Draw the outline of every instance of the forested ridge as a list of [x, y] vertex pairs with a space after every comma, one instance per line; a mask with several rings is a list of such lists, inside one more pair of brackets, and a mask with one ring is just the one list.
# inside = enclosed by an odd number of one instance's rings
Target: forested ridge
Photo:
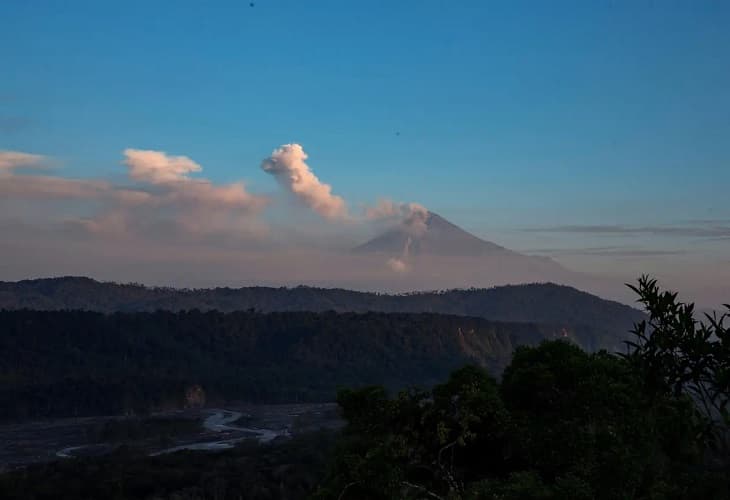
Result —
[[[130, 312], [163, 310], [176, 311], [196, 309], [203, 310], [236, 311], [252, 309], [264, 312], [286, 311], [389, 312], [433, 313], [479, 317], [497, 321], [584, 325], [615, 339], [616, 333], [629, 331], [634, 322], [643, 319], [642, 312], [622, 304], [606, 300], [570, 287], [548, 283], [504, 286], [486, 289], [452, 290], [391, 295], [338, 289], [304, 287], [286, 288], [256, 287], [196, 289], [153, 288], [135, 284], [102, 283], [88, 278], [66, 277], [0, 283], [0, 309], [15, 309], [58, 310], [73, 309], [106, 312], [126, 311]], [[585, 348], [592, 350], [616, 346], [601, 344], [608, 338], [599, 336], [594, 345], [583, 344]]]
[[338, 401], [348, 424], [341, 435], [332, 465], [315, 497], [322, 500], [432, 499], [457, 500], [725, 499], [730, 498], [730, 329], [725, 325], [730, 316], [730, 304], [723, 313], [696, 318], [694, 305], [677, 301], [677, 293], [661, 291], [655, 280], [643, 276], [633, 288], [647, 311], [648, 319], [634, 325], [626, 354], [587, 353], [566, 342], [550, 341], [535, 347], [519, 347], [499, 381], [475, 366], [458, 369], [443, 383], [428, 390], [410, 390], [391, 397], [380, 387], [340, 391]]
[[226, 313], [215, 311], [104, 313], [84, 311], [18, 311], [0, 311], [0, 418], [136, 413], [182, 405], [186, 387], [200, 383], [211, 402], [241, 400], [256, 402], [332, 401], [338, 388], [378, 383], [390, 388], [431, 385], [465, 363], [475, 363], [498, 375], [507, 364], [516, 345], [535, 345], [543, 340], [567, 336], [574, 339], [591, 338], [593, 333], [588, 327], [495, 322], [477, 318], [431, 314], [303, 312], [264, 313], [249, 311]]
[[[264, 446], [244, 441], [234, 449], [218, 454], [187, 452], [149, 458], [133, 447], [122, 447], [109, 456], [37, 465], [0, 475], [0, 497], [19, 499], [212, 499], [425, 500], [594, 500], [639, 499], [643, 500], [728, 499], [730, 495], [730, 332], [725, 325], [730, 313], [695, 319], [693, 305], [679, 302], [675, 293], [661, 292], [654, 281], [643, 277], [635, 288], [649, 316], [634, 326], [624, 354], [588, 353], [561, 339], [517, 348], [499, 380], [475, 365], [461, 367], [432, 387], [411, 388], [395, 393], [379, 385], [340, 390], [337, 399], [346, 425], [339, 434], [316, 432]], [[442, 325], [455, 318], [429, 315], [362, 315], [398, 325], [401, 318], [422, 326], [428, 321]], [[231, 319], [219, 313], [207, 313], [226, 326]], [[500, 325], [475, 322], [471, 326], [499, 329]], [[198, 322], [180, 336], [192, 336]], [[155, 317], [175, 323], [170, 314]], [[244, 314], [255, 324], [257, 314]], [[435, 345], [446, 337], [430, 337]], [[189, 316], [194, 320], [202, 315], [196, 311]], [[277, 323], [271, 314], [268, 325]], [[412, 344], [405, 352], [418, 350]]]

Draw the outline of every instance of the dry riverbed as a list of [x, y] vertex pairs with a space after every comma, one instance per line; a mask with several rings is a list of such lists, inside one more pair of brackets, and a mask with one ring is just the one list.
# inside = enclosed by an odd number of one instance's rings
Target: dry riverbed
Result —
[[186, 450], [202, 450], [211, 452], [230, 448], [247, 439], [255, 439], [261, 442], [276, 442], [297, 434], [323, 429], [338, 429], [342, 424], [335, 404], [242, 405], [219, 408], [163, 412], [144, 418], [115, 416], [59, 419], [0, 425], [0, 471], [31, 464], [84, 456], [98, 456], [106, 454], [123, 445], [137, 448], [152, 456]]

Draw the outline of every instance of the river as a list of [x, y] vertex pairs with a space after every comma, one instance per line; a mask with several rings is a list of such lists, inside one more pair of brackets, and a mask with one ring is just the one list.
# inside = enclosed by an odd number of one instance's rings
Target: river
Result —
[[[245, 415], [241, 412], [223, 409], [212, 409], [210, 414], [202, 421], [202, 428], [204, 432], [200, 437], [205, 439], [192, 441], [149, 453], [149, 456], [157, 456], [184, 450], [218, 451], [233, 448], [236, 444], [248, 439], [254, 439], [262, 443], [268, 443], [279, 437], [289, 437], [290, 433], [288, 427], [278, 430], [255, 427], [244, 427], [231, 424]], [[66, 447], [56, 452], [57, 458], [72, 458], [78, 456], [80, 451], [87, 453], [92, 449], [98, 450], [106, 447], [110, 452], [115, 446], [108, 444], [102, 443], [98, 444], [81, 445]], [[216, 439], [211, 439], [214, 435]]]

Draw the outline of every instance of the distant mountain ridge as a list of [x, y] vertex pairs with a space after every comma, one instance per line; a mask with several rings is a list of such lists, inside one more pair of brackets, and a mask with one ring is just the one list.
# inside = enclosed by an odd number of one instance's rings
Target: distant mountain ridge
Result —
[[634, 322], [644, 319], [641, 312], [628, 306], [592, 295], [567, 286], [551, 284], [510, 285], [486, 289], [454, 290], [393, 295], [337, 289], [303, 287], [287, 288], [254, 287], [199, 289], [150, 288], [142, 285], [107, 283], [81, 277], [63, 277], [0, 283], [0, 309], [66, 310], [71, 309], [103, 312], [176, 311], [197, 309], [202, 311], [215, 310], [226, 312], [254, 309], [263, 312], [308, 311], [415, 313], [424, 312], [484, 318], [492, 321], [523, 322], [570, 326], [589, 326], [593, 334], [578, 341], [585, 348], [591, 350], [602, 348], [617, 349]]

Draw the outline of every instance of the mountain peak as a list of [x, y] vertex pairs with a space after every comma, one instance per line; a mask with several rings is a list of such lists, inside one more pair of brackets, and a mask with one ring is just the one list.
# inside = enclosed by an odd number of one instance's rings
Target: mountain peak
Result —
[[379, 236], [353, 249], [358, 253], [379, 253], [391, 255], [399, 255], [407, 248], [407, 252], [411, 255], [467, 256], [496, 255], [515, 255], [515, 252], [488, 241], [481, 239], [457, 226], [434, 212], [428, 211], [424, 221], [425, 229], [415, 230], [406, 223], [402, 223]]

